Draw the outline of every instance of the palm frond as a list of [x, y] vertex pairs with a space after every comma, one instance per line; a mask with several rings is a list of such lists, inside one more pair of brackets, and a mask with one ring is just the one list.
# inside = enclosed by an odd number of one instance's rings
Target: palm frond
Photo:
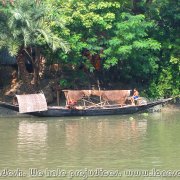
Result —
[[12, 11], [13, 17], [17, 20], [19, 20], [23, 18], [22, 14], [20, 13], [22, 12], [18, 12], [16, 9], [16, 11]]
[[48, 32], [44, 31], [46, 30], [40, 29], [36, 29], [37, 32], [44, 37], [47, 44], [49, 44], [49, 39]]
[[[19, 47], [25, 46], [23, 47], [34, 46], [43, 46], [48, 44], [49, 47], [54, 51], [60, 48], [67, 53], [70, 49], [68, 43], [61, 38], [56, 35], [52, 30], [52, 28], [49, 22], [52, 22], [52, 19], [47, 16], [47, 12], [52, 11], [46, 7], [45, 6], [43, 2], [37, 4], [32, 0], [17, 0], [15, 4], [10, 11], [10, 16], [7, 17], [7, 21], [0, 22], [0, 25], [5, 23], [7, 29], [5, 33], [4, 31], [4, 34], [8, 35], [4, 39], [3, 36], [3, 32], [0, 30], [0, 41], [1, 45], [0, 46], [7, 46], [9, 50], [12, 54], [16, 54], [18, 51]], [[59, 20], [59, 25], [56, 21], [58, 21], [54, 19], [53, 22], [56, 22], [55, 24], [60, 27], [63, 27], [63, 22], [62, 24]]]
[[52, 45], [52, 50], [55, 51], [59, 48], [60, 48], [67, 53], [68, 52], [70, 51], [70, 47], [68, 43], [61, 38], [58, 37], [54, 35], [52, 38], [51, 47]]
[[16, 56], [17, 55], [20, 48], [20, 44], [18, 42], [14, 41], [9, 41], [8, 45], [7, 43], [7, 48], [11, 56]]
[[22, 32], [24, 45], [26, 48], [28, 45], [28, 43], [29, 45], [31, 40], [29, 32], [24, 28], [22, 28]]

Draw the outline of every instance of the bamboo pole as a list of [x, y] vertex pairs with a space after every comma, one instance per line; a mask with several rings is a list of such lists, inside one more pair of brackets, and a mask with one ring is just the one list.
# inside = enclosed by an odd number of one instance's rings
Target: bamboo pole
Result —
[[58, 89], [57, 92], [57, 105], [60, 106], [60, 93]]
[[[100, 86], [99, 80], [97, 80], [97, 82], [99, 93], [101, 91]], [[102, 107], [102, 101], [101, 92], [100, 94], [100, 101]]]

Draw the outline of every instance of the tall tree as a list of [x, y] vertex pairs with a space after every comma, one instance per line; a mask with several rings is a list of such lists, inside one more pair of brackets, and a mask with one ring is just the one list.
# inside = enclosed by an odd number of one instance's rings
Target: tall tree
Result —
[[[149, 33], [156, 27], [155, 23], [144, 15], [138, 13], [143, 12], [136, 9], [141, 9], [135, 1], [124, 1], [108, 0], [104, 1], [100, 0], [93, 2], [89, 0], [85, 1], [76, 0], [63, 2], [63, 0], [56, 2], [56, 7], [63, 10], [58, 13], [63, 13], [67, 19], [69, 31], [67, 35], [71, 44], [72, 50], [70, 54], [66, 57], [63, 53], [59, 54], [60, 59], [66, 62], [72, 62], [77, 65], [83, 63], [92, 70], [92, 67], [88, 59], [98, 54], [101, 58], [104, 69], [110, 69], [108, 78], [112, 76], [118, 76], [122, 79], [132, 79], [149, 80], [149, 77], [157, 70], [158, 52], [161, 46], [160, 43]], [[88, 50], [91, 56], [83, 57], [82, 53], [84, 49]], [[116, 73], [113, 74], [111, 66], [113, 69]]]
[[[7, 48], [12, 55], [16, 55], [17, 62], [18, 66], [23, 82], [27, 85], [29, 93], [34, 92], [33, 84], [37, 84], [38, 76], [38, 70], [40, 59], [43, 53], [42, 49], [48, 48], [54, 51], [59, 48], [68, 53], [69, 48], [68, 44], [61, 38], [55, 34], [52, 30], [50, 25], [51, 21], [48, 17], [48, 11], [50, 11], [45, 3], [38, 1], [38, 4], [36, 1], [22, 0], [16, 0], [13, 5], [10, 6], [8, 13], [3, 13], [4, 19], [3, 23], [5, 26], [0, 32], [0, 47]], [[30, 78], [25, 66], [25, 61], [28, 57], [31, 62], [32, 62], [34, 71], [33, 78], [33, 82]]]
[[149, 2], [148, 6], [146, 6], [146, 10], [145, 15], [156, 23], [156, 28], [152, 31], [152, 35], [161, 43], [161, 49], [159, 55], [160, 60], [158, 63], [159, 68], [156, 74], [152, 78], [150, 87], [150, 91], [153, 96], [167, 96], [176, 95], [180, 94], [180, 88], [179, 90], [180, 84], [180, 42], [179, 36], [180, 28], [180, 13], [179, 9], [180, 5], [180, 1], [172, 0], [154, 0]]

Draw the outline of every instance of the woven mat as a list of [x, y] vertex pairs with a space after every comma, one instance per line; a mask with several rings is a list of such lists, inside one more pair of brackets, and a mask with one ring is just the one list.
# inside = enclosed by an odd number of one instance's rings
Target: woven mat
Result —
[[32, 112], [41, 111], [46, 111], [47, 109], [47, 104], [46, 99], [44, 95], [45, 94], [40, 93], [39, 94], [35, 94], [23, 95], [16, 95], [18, 101], [19, 107], [19, 112], [22, 113]]

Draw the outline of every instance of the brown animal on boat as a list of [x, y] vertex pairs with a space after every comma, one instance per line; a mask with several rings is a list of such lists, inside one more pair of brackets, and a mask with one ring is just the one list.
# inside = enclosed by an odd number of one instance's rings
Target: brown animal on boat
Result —
[[87, 97], [91, 95], [96, 96], [103, 98], [101, 99], [107, 102], [114, 102], [121, 105], [121, 106], [124, 105], [127, 99], [130, 95], [130, 90], [99, 90], [101, 91], [97, 90], [64, 90], [64, 93], [67, 101], [67, 105], [75, 105], [77, 102], [79, 100], [86, 96]]
[[121, 106], [124, 105], [127, 99], [130, 95], [130, 90], [100, 90], [102, 91], [96, 90], [92, 90], [92, 93], [91, 94], [96, 96], [100, 96], [104, 101], [110, 102], [114, 102], [121, 105]]
[[91, 94], [91, 90], [64, 90], [64, 92], [67, 102], [68, 105], [75, 105], [77, 102], [79, 100], [86, 96], [90, 96]]

